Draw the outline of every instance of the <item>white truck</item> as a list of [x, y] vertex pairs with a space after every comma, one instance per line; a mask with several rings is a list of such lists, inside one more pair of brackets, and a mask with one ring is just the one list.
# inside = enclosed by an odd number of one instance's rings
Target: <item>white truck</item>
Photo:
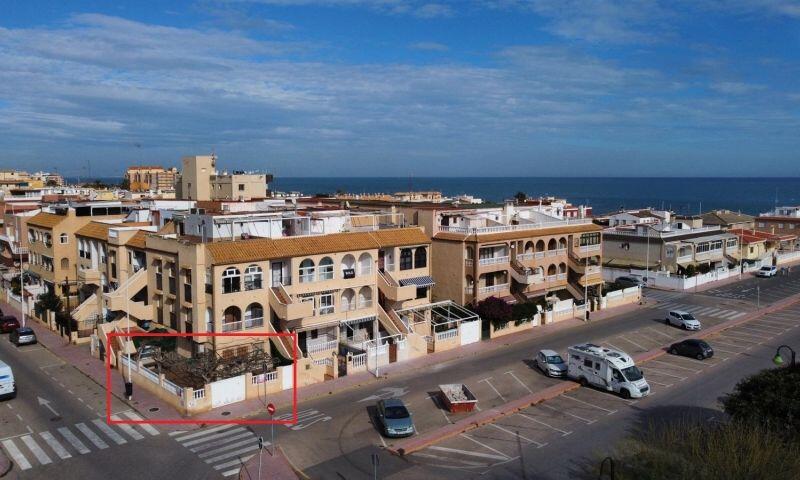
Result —
[[640, 398], [646, 396], [650, 393], [650, 388], [644, 377], [643, 373], [638, 369], [629, 355], [623, 352], [588, 343], [568, 347], [568, 376], [585, 386], [590, 385], [620, 394], [625, 398]]

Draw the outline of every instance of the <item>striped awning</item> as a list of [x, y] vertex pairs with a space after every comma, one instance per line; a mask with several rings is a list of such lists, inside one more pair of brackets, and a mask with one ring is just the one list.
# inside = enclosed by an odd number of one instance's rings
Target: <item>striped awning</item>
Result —
[[404, 279], [399, 280], [401, 286], [414, 285], [418, 287], [428, 287], [436, 284], [431, 276], [419, 276], [421, 277], [416, 277]]

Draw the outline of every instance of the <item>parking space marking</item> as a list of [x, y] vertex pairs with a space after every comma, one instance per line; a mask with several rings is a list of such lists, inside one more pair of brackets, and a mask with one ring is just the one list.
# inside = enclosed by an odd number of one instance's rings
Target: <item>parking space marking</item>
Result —
[[538, 449], [546, 445], [546, 443], [542, 443], [528, 438], [522, 435], [517, 432], [514, 432], [498, 425], [494, 423], [489, 424], [489, 425], [506, 433], [519, 438], [526, 441], [530, 444], [536, 444]]
[[702, 369], [700, 370], [692, 369], [687, 367], [681, 366], [658, 360], [651, 360], [651, 361], [647, 363], [656, 363], [670, 367], [677, 368], [677, 369], [689, 371], [693, 373], [699, 373], [703, 371]]
[[675, 384], [666, 384], [660, 383], [656, 381], [652, 380], [652, 378], [650, 378], [646, 381], [650, 384], [652, 384], [667, 388], [668, 388], [674, 385]]
[[[731, 347], [738, 348], [744, 348], [740, 345], [735, 345], [729, 344], [715, 340], [715, 345], [713, 348], [717, 351], [734, 355], [738, 355], [744, 352], [739, 352], [720, 349], [715, 346], [719, 344]], [[749, 347], [744, 347], [746, 351]]]
[[617, 410], [610, 410], [590, 403], [568, 395], [562, 393], [561, 397], [567, 398], [582, 404], [607, 412], [608, 416], [619, 411]]
[[671, 373], [665, 372], [662, 371], [652, 367], [648, 367], [648, 370], [651, 371], [655, 372], [660, 375], [664, 375], [669, 377], [676, 378], [681, 380], [687, 380], [685, 379], [689, 377], [682, 377]]
[[672, 356], [671, 359], [678, 361], [686, 360], [692, 363], [697, 363], [701, 364], [705, 366], [712, 366], [716, 365], [721, 362], [716, 362], [710, 361], [713, 357], [702, 360], [698, 360], [692, 357], [678, 356]]
[[644, 351], [648, 351], [649, 349], [633, 341], [622, 335], [619, 335], [618, 338], [622, 338], [621, 339], [630, 343], [634, 345], [638, 348], [642, 349]]
[[776, 320], [771, 317], [765, 317], [757, 321], [769, 325], [784, 327], [788, 327], [790, 328], [796, 326], [797, 322], [785, 322], [780, 320]]
[[504, 453], [489, 446], [484, 444], [481, 442], [471, 437], [465, 433], [461, 433], [463, 434], [459, 435], [481, 446], [502, 456], [503, 456], [503, 459], [508, 459], [508, 456], [504, 454]]
[[536, 407], [544, 407], [556, 412], [564, 414], [582, 421], [588, 425], [592, 424], [596, 422], [596, 420], [587, 419], [573, 413], [556, 409], [556, 408], [551, 406], [546, 403], [541, 403], [536, 405]]
[[499, 391], [495, 388], [493, 384], [489, 381], [492, 377], [488, 377], [486, 378], [478, 381], [481, 382], [486, 382], [490, 387], [498, 396], [503, 402], [507, 402], [507, 401]]
[[650, 327], [648, 327], [648, 330], [652, 332], [656, 333], [663, 336], [667, 338], [671, 341], [673, 341], [675, 338], [654, 328]]
[[618, 347], [614, 345], [609, 342], [605, 342], [607, 345], [616, 350], [621, 351], [625, 351], [619, 347]]
[[754, 341], [752, 336], [748, 339], [738, 337], [732, 332], [726, 332], [719, 336], [727, 340], [732, 340], [752, 344], [758, 344], [762, 343], [765, 339], [761, 339], [761, 341]]
[[764, 332], [760, 334], [756, 334], [752, 332], [746, 331], [740, 331], [742, 327], [737, 327], [734, 329], [729, 330], [725, 333], [739, 335], [747, 337], [748, 336], [754, 338], [758, 338], [763, 340], [770, 339], [779, 334], [776, 333]]
[[572, 431], [566, 431], [553, 426], [547, 423], [520, 412], [517, 412], [517, 415], [547, 427], [562, 434], [562, 436], [566, 436], [572, 433]]
[[[473, 462], [455, 458], [444, 457], [436, 455], [433, 455], [417, 452], [413, 454], [416, 457], [420, 457], [433, 459], [441, 461], [457, 463], [463, 464], [467, 467], [486, 467], [492, 465], [488, 463], [483, 463]], [[455, 467], [440, 465], [433, 465], [438, 467], [447, 468], [458, 468], [460, 467]]]
[[[488, 447], [486, 447], [500, 454], [501, 455], [494, 455], [485, 453], [463, 450], [452, 448], [438, 446], [434, 445], [427, 448], [433, 450], [449, 453], [456, 453], [464, 455], [490, 459], [495, 460], [507, 460], [509, 457], [495, 450]], [[463, 437], [467, 435], [462, 434]], [[475, 441], [468, 437], [471, 440]]]
[[518, 382], [518, 383], [530, 393], [533, 393], [533, 391], [515, 375], [513, 371], [508, 371], [504, 373], [510, 375]]
[[789, 330], [789, 328], [769, 326], [768, 325], [757, 325], [741, 325], [736, 328], [739, 329], [754, 332], [771, 333], [774, 335], [778, 335], [785, 332]]

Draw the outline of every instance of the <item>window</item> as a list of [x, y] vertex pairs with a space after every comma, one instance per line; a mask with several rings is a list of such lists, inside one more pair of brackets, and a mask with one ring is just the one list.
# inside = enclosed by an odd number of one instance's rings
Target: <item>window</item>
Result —
[[370, 275], [372, 268], [373, 260], [370, 254], [365, 252], [360, 255], [358, 263], [359, 271], [359, 275]]
[[234, 267], [228, 267], [223, 273], [222, 279], [223, 281], [223, 293], [234, 293], [239, 292], [241, 287], [240, 282], [241, 282], [240, 271]]
[[69, 259], [67, 258], [62, 258], [60, 262], [62, 271], [63, 270], [67, 270], [69, 267]]
[[783, 229], [784, 228], [784, 224], [783, 223], [779, 223], [778, 226], [779, 229]]
[[695, 253], [698, 254], [707, 252], [710, 250], [710, 246], [709, 242], [702, 242], [704, 243], [700, 243], [696, 246]]
[[416, 292], [416, 299], [420, 299], [427, 298], [428, 291], [428, 287], [417, 287]]
[[315, 269], [313, 260], [306, 259], [301, 262], [299, 270], [300, 279], [300, 283], [309, 283], [314, 281], [314, 271]]
[[242, 326], [241, 321], [241, 312], [239, 308], [234, 306], [229, 306], [223, 313], [223, 320], [222, 331], [225, 332], [233, 331], [237, 330], [241, 330]]
[[593, 364], [592, 360], [588, 359], [584, 359], [584, 363], [583, 361], [584, 366], [588, 368], [592, 368]]
[[154, 265], [156, 280], [156, 290], [163, 290], [163, 280], [162, 265], [161, 261], [154, 261]]
[[243, 184], [239, 184], [238, 186], [238, 190], [240, 191], [244, 191], [245, 189], [245, 185]]
[[670, 246], [665, 249], [666, 257], [669, 258], [673, 258], [674, 256], [675, 251], [674, 247]]
[[262, 288], [262, 269], [257, 265], [249, 265], [245, 271], [245, 290], [247, 291], [254, 290]]
[[415, 252], [414, 261], [414, 268], [423, 268], [427, 267], [427, 252], [425, 247], [418, 247]]
[[325, 315], [334, 313], [334, 297], [332, 293], [327, 293], [319, 296], [319, 315]]
[[60, 244], [68, 244], [68, 236], [66, 233], [62, 233], [59, 237]]
[[584, 246], [595, 245], [600, 244], [600, 235], [599, 231], [594, 233], [585, 233], [580, 236], [580, 246]]
[[760, 228], [764, 228], [766, 226], [764, 222], [758, 222], [758, 227]]
[[358, 299], [358, 308], [367, 308], [371, 307], [372, 303], [372, 291], [370, 287], [365, 286], [359, 290]]
[[737, 239], [733, 238], [731, 238], [727, 240], [727, 247], [729, 248], [736, 247], [737, 243]]
[[263, 326], [263, 307], [258, 303], [251, 303], [247, 308], [245, 312], [244, 321], [244, 328], [252, 328], [259, 327]]
[[318, 275], [318, 280], [332, 280], [334, 277], [334, 268], [333, 261], [330, 257], [326, 257], [321, 260], [319, 264]]
[[400, 260], [400, 270], [407, 270], [412, 268], [412, 250], [408, 248], [403, 248], [405, 249], [401, 249]]

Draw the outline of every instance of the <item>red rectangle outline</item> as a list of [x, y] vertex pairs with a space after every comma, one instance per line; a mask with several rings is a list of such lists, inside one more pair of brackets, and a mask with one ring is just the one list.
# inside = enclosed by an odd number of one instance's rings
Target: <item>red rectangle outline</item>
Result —
[[158, 333], [136, 332], [120, 332], [106, 333], [107, 345], [110, 345], [114, 337], [268, 337], [291, 337], [293, 346], [293, 367], [292, 418], [287, 420], [268, 420], [222, 419], [218, 420], [212, 419], [197, 420], [179, 419], [125, 420], [112, 420], [111, 415], [111, 403], [112, 399], [111, 384], [111, 372], [110, 355], [106, 353], [106, 423], [120, 425], [128, 424], [175, 425], [179, 424], [210, 425], [230, 424], [243, 425], [293, 425], [298, 423], [297, 392], [297, 365], [298, 351], [297, 334], [293, 332], [237, 333]]

